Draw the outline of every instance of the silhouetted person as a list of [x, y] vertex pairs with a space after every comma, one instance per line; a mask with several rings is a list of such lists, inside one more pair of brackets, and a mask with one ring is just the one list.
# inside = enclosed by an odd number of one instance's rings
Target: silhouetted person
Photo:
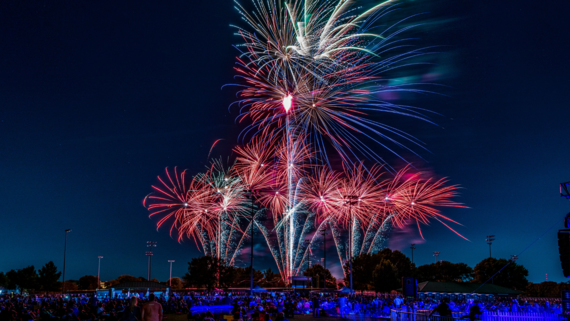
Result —
[[471, 321], [473, 321], [477, 319], [477, 316], [482, 314], [482, 313], [479, 306], [478, 301], [475, 301], [473, 305], [470, 308], [470, 312], [468, 316]]
[[155, 295], [150, 293], [149, 298], [149, 302], [148, 302], [143, 305], [142, 312], [142, 318], [141, 316], [142, 321], [162, 321], [163, 315], [163, 309], [161, 304], [155, 301]]
[[138, 301], [136, 297], [131, 297], [129, 307], [125, 308], [123, 315], [121, 319], [123, 321], [139, 321], [140, 319], [140, 309], [137, 305], [137, 301]]
[[452, 312], [447, 303], [448, 302], [448, 298], [443, 298], [441, 302], [437, 307], [433, 309], [429, 315], [430, 316], [436, 312], [439, 313], [440, 319], [441, 320], [447, 320], [447, 317], [451, 319], [452, 315]]

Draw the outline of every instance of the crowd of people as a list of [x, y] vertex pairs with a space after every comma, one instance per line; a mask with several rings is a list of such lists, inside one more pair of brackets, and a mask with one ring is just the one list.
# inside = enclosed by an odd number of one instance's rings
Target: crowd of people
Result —
[[[284, 321], [298, 314], [311, 314], [316, 317], [329, 316], [350, 317], [355, 315], [377, 317], [387, 317], [395, 313], [418, 313], [462, 317], [474, 319], [486, 311], [547, 313], [563, 313], [560, 304], [551, 304], [547, 301], [541, 302], [527, 302], [522, 299], [501, 299], [484, 302], [476, 300], [451, 301], [447, 298], [436, 300], [430, 298], [410, 300], [406, 300], [399, 296], [379, 296], [351, 295], [335, 293], [312, 293], [308, 295], [301, 295], [297, 293], [267, 293], [252, 295], [217, 292], [213, 294], [186, 292], [187, 293], [154, 294], [132, 293], [116, 295], [112, 298], [93, 294], [62, 295], [34, 295], [30, 296], [8, 295], [0, 296], [0, 321], [97, 321], [161, 321], [163, 314], [182, 314], [188, 316], [188, 320], [203, 321]], [[221, 310], [208, 309], [213, 306], [227, 307]]]

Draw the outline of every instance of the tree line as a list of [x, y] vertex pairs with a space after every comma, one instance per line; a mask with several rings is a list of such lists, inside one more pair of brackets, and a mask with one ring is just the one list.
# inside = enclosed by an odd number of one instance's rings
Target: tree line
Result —
[[[61, 292], [63, 283], [59, 279], [61, 276], [62, 272], [58, 271], [54, 263], [50, 261], [37, 271], [33, 265], [24, 268], [15, 270], [13, 269], [5, 273], [0, 271], [0, 288], [4, 288], [13, 290], [17, 288], [22, 291], [43, 292]], [[118, 278], [98, 284], [98, 277], [93, 275], [86, 275], [76, 280], [65, 280], [65, 287], [66, 291], [86, 290], [95, 290], [99, 288], [110, 288], [118, 284], [128, 282], [147, 281], [146, 277], [136, 277], [129, 275], [120, 275]], [[172, 288], [177, 289], [181, 289], [184, 285], [181, 279], [177, 277], [173, 277], [162, 284], [172, 284]], [[150, 281], [159, 282], [156, 278]]]
[[40, 290], [48, 292], [60, 290], [62, 282], [58, 281], [61, 275], [54, 263], [50, 261], [37, 271], [33, 265], [20, 269], [15, 270], [13, 269], [6, 273], [0, 272], [0, 286], [9, 289], [16, 289], [17, 287], [24, 290]]
[[[417, 266], [402, 252], [385, 249], [373, 254], [363, 254], [353, 258], [353, 288], [358, 291], [363, 290], [381, 292], [388, 292], [401, 288], [401, 277], [410, 276], [417, 278], [418, 282], [430, 281], [439, 282], [468, 282], [483, 283], [493, 276], [492, 283], [522, 292], [531, 297], [558, 297], [561, 290], [570, 290], [570, 283], [543, 282], [539, 283], [529, 283], [527, 279], [528, 271], [524, 266], [504, 259], [486, 258], [480, 262], [473, 268], [464, 263], [453, 263], [446, 261]], [[216, 288], [226, 289], [231, 287], [250, 288], [250, 269], [225, 265], [215, 257], [203, 256], [192, 259], [188, 264], [188, 272], [181, 278], [175, 277], [162, 283], [172, 286], [175, 290], [191, 287], [212, 290]], [[19, 288], [23, 290], [51, 292], [61, 291], [62, 283], [59, 279], [61, 275], [54, 263], [50, 261], [37, 271], [33, 265], [20, 269], [0, 273], [0, 287], [11, 289]], [[339, 286], [349, 285], [350, 271], [348, 263], [343, 266], [347, 277], [339, 285], [329, 270], [320, 265], [314, 265], [304, 271], [302, 275], [312, 277], [313, 287], [335, 289]], [[279, 273], [268, 268], [264, 271], [253, 270], [253, 283], [262, 287], [286, 287]], [[65, 281], [65, 287], [67, 291], [82, 290], [94, 290], [98, 288], [98, 276], [86, 275], [77, 280]], [[136, 277], [126, 274], [104, 282], [104, 288], [110, 288], [121, 283], [129, 282], [146, 281], [146, 277]], [[159, 282], [156, 278], [150, 281]]]
[[[490, 279], [494, 274], [500, 271], [492, 280], [493, 284], [524, 292], [529, 284], [527, 279], [528, 270], [523, 266], [505, 259], [487, 258], [481, 261], [473, 268], [464, 263], [453, 263], [446, 261], [441, 261], [416, 267], [406, 255], [399, 251], [393, 251], [388, 248], [373, 254], [362, 254], [353, 258], [353, 288], [357, 290], [368, 290], [380, 292], [388, 292], [401, 287], [401, 278], [405, 276], [417, 278], [418, 283], [427, 281], [440, 282], [466, 282], [483, 283]], [[350, 270], [347, 262], [344, 267], [347, 282], [350, 278]]]

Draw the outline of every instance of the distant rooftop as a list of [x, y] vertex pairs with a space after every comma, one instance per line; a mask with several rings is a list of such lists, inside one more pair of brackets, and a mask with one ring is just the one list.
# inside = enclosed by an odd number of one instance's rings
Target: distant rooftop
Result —
[[170, 288], [166, 285], [164, 285], [160, 283], [149, 281], [139, 281], [135, 282], [127, 282], [123, 283], [113, 286], [111, 286], [111, 288], [120, 289], [149, 289], [147, 288], [154, 289], [163, 289]]
[[427, 282], [418, 283], [418, 291], [426, 293], [426, 292], [443, 293], [472, 293], [483, 294], [506, 295], [517, 295], [523, 293], [515, 290], [493, 284], [486, 283], [482, 287], [480, 283], [466, 283], [444, 282], [439, 282], [425, 281]]

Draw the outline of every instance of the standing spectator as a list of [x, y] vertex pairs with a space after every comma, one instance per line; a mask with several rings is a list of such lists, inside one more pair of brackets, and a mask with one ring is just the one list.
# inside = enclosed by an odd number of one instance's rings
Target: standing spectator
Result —
[[163, 309], [161, 304], [157, 302], [155, 302], [155, 295], [150, 293], [149, 298], [149, 302], [143, 305], [142, 311], [142, 315], [141, 317], [142, 321], [162, 321], [163, 317]]
[[473, 321], [477, 319], [477, 316], [481, 315], [482, 313], [477, 300], [476, 302], [475, 300], [475, 304], [474, 304], [470, 307], [470, 311], [468, 317], [471, 321]]
[[139, 300], [135, 297], [131, 297], [130, 301], [130, 305], [124, 310], [123, 315], [121, 320], [124, 321], [140, 321], [140, 309], [137, 305], [137, 301]]
[[345, 296], [341, 296], [339, 299], [340, 313], [342, 318], [344, 318], [346, 313], [347, 305], [347, 299]]
[[443, 298], [440, 304], [434, 309], [433, 309], [429, 315], [430, 316], [436, 312], [438, 312], [440, 317], [440, 320], [444, 318], [451, 318], [452, 316], [452, 312], [447, 303], [448, 299], [447, 298]]

